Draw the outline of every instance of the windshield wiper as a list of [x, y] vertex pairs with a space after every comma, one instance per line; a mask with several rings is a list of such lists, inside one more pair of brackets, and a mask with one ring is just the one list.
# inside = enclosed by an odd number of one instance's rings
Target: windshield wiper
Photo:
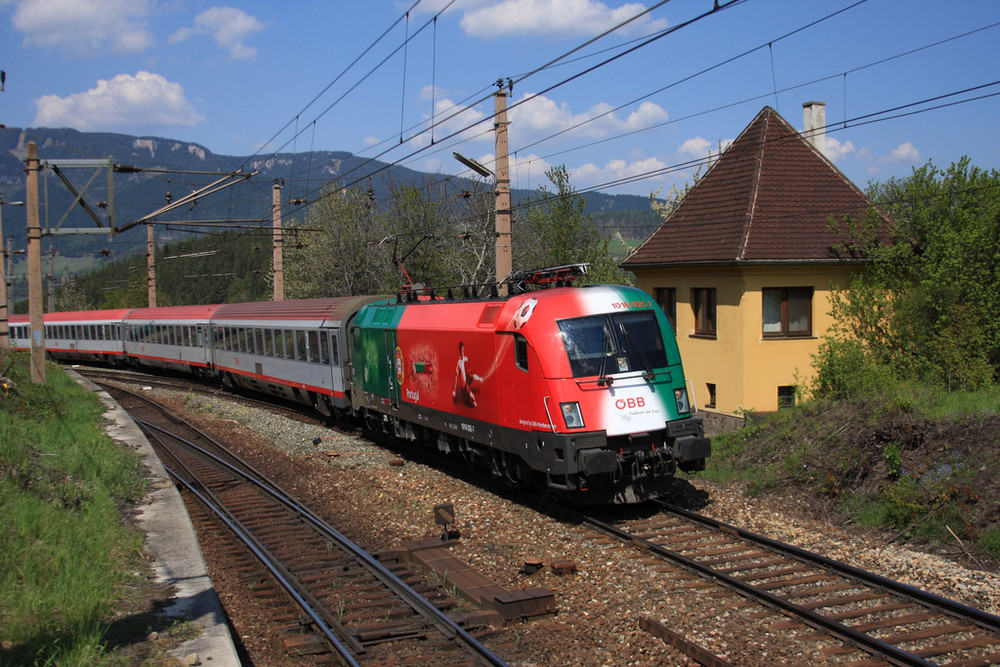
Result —
[[[641, 347], [635, 347], [635, 350], [644, 368], [643, 377], [648, 381], [654, 379], [657, 374], [653, 370], [646, 357]], [[625, 349], [626, 354], [630, 353], [633, 347], [631, 340], [631, 335], [627, 328], [621, 323], [620, 327], [623, 334]]]
[[602, 328], [603, 335], [601, 353], [601, 360], [599, 370], [598, 386], [610, 386], [613, 382], [613, 378], [606, 376], [606, 370], [607, 360], [610, 355], [611, 349], [611, 342], [609, 333], [606, 324]]

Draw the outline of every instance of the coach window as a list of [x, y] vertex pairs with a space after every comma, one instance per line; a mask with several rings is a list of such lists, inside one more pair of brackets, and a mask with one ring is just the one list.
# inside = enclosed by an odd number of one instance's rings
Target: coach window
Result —
[[701, 337], [708, 337], [715, 338], [717, 333], [716, 326], [716, 288], [693, 288], [692, 293], [692, 303], [695, 319], [695, 335]]
[[295, 348], [295, 335], [293, 330], [284, 330], [285, 358], [290, 359], [296, 359]]
[[302, 330], [296, 330], [297, 359], [300, 361], [307, 361], [306, 332]]
[[264, 355], [271, 357], [274, 356], [273, 349], [273, 331], [269, 328], [263, 330]]
[[337, 334], [331, 334], [331, 343], [332, 361], [333, 365], [339, 365], [339, 340]]
[[811, 335], [811, 316], [813, 291], [811, 287], [785, 287], [781, 288], [762, 288], [762, 333], [764, 337], [798, 337]]
[[318, 363], [320, 362], [320, 353], [318, 341], [318, 333], [315, 331], [309, 331], [307, 332], [309, 362]]
[[320, 333], [319, 337], [320, 345], [320, 362], [325, 365], [330, 365], [329, 342], [325, 331]]

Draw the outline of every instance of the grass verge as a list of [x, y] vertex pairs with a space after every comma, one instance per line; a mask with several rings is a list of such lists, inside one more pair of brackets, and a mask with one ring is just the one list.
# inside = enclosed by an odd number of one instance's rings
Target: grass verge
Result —
[[713, 437], [713, 453], [705, 474], [715, 480], [743, 484], [749, 494], [792, 492], [814, 502], [818, 514], [832, 509], [853, 522], [885, 530], [894, 539], [905, 539], [937, 546], [959, 547], [970, 560], [1000, 566], [1000, 479], [994, 474], [1000, 464], [1000, 397], [994, 391], [936, 397], [926, 392], [913, 392], [904, 400], [814, 401], [766, 416], [749, 415], [745, 426], [738, 432]]
[[0, 561], [0, 664], [80, 665], [162, 664], [162, 652], [137, 647], [155, 630], [169, 635], [172, 629], [189, 633], [173, 620], [163, 618], [151, 600], [167, 601], [171, 593], [153, 581], [143, 553], [144, 535], [127, 522], [128, 509], [145, 494], [146, 480], [140, 458], [136, 453], [112, 442], [104, 433], [101, 402], [74, 383], [58, 366], [47, 367], [47, 384], [31, 384], [27, 354], [0, 350], [0, 372], [5, 387], [0, 388]]

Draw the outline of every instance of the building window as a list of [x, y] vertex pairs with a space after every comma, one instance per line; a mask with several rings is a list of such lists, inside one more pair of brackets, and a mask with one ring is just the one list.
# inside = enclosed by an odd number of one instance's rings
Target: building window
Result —
[[811, 317], [813, 289], [809, 287], [784, 287], [782, 288], [763, 288], [762, 293], [762, 332], [765, 337], [811, 336]]
[[656, 288], [656, 296], [657, 302], [663, 311], [676, 335], [676, 288]]
[[692, 293], [692, 304], [695, 321], [695, 335], [716, 337], [716, 288], [693, 288]]
[[707, 408], [716, 408], [716, 384], [712, 383], [707, 383], [708, 397], [709, 395], [708, 401], [706, 405]]
[[795, 386], [778, 386], [778, 409], [785, 409], [795, 407]]

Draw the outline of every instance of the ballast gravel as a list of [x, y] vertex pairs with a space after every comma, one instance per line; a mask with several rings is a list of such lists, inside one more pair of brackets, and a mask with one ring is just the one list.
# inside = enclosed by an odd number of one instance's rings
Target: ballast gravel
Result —
[[[390, 548], [414, 539], [438, 539], [443, 528], [434, 522], [433, 507], [440, 503], [453, 503], [460, 540], [451, 551], [505, 589], [513, 590], [543, 587], [554, 591], [558, 613], [548, 618], [515, 622], [498, 629], [488, 643], [509, 664], [523, 667], [567, 665], [604, 666], [691, 665], [699, 664], [640, 628], [643, 617], [661, 623], [735, 665], [798, 665], [837, 664], [857, 660], [858, 653], [835, 659], [821, 650], [837, 643], [808, 628], [774, 629], [785, 618], [700, 578], [607, 539], [595, 538], [593, 531], [548, 516], [355, 435], [304, 423], [226, 399], [154, 390], [156, 394], [212, 431], [238, 436], [244, 456], [369, 551]], [[694, 477], [686, 478], [692, 488], [709, 499], [701, 513], [996, 614], [1000, 612], [1000, 578], [995, 573], [970, 569], [938, 556], [891, 545], [878, 535], [852, 532], [815, 518], [780, 497], [748, 498], [736, 489]], [[254, 616], [242, 620], [238, 609], [226, 609], [238, 633], [252, 636]], [[561, 558], [575, 562], [576, 573], [558, 575], [548, 565]], [[525, 573], [525, 560], [542, 561], [543, 567], [530, 575]]]

